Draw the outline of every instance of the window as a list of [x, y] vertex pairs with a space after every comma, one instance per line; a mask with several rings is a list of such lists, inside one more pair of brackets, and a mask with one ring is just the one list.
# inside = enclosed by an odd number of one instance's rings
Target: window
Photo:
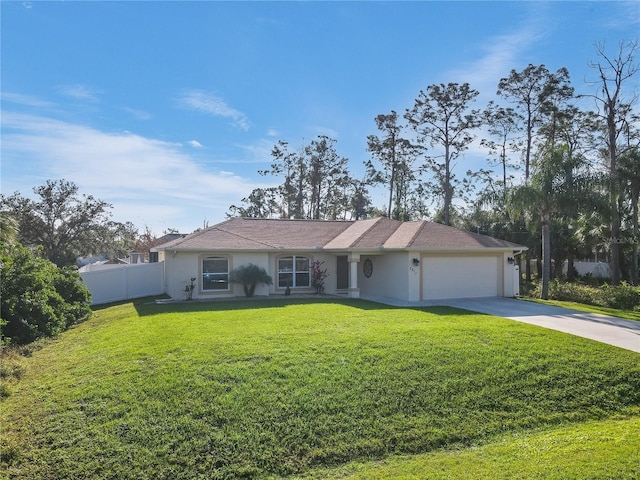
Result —
[[289, 256], [278, 259], [278, 288], [285, 288], [288, 286], [292, 288], [310, 287], [310, 279], [309, 258], [298, 256]]
[[216, 291], [229, 290], [229, 263], [228, 258], [222, 257], [207, 257], [202, 259], [202, 291]]

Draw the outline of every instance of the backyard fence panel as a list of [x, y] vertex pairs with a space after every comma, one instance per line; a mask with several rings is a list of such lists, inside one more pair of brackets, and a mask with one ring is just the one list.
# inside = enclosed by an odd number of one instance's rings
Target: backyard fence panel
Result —
[[100, 304], [155, 295], [160, 295], [164, 293], [164, 272], [163, 263], [151, 263], [147, 264], [140, 264], [122, 265], [115, 268], [109, 268], [79, 273], [92, 295], [92, 304]]

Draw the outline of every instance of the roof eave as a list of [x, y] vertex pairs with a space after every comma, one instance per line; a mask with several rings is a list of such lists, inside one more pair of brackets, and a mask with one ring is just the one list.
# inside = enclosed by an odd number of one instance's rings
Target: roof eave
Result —
[[228, 252], [315, 252], [338, 253], [379, 254], [382, 252], [416, 252], [427, 253], [431, 252], [440, 253], [444, 253], [448, 252], [455, 253], [510, 252], [523, 252], [528, 250], [528, 247], [524, 246], [484, 247], [480, 246], [476, 247], [451, 247], [447, 246], [439, 247], [421, 247], [417, 246], [403, 247], [386, 247], [382, 246], [359, 248], [317, 248], [319, 247], [278, 248], [274, 247], [270, 248], [211, 248], [189, 247], [185, 248], [177, 247], [160, 247], [151, 249], [152, 252], [162, 252], [166, 251], [177, 252], [215, 252], [219, 253]]
[[443, 253], [447, 252], [466, 253], [509, 252], [522, 252], [529, 249], [526, 247], [513, 247], [509, 246], [501, 247], [484, 247], [481, 246], [477, 247], [422, 247], [424, 248], [414, 247], [407, 249], [407, 251], [416, 252], [432, 252]]

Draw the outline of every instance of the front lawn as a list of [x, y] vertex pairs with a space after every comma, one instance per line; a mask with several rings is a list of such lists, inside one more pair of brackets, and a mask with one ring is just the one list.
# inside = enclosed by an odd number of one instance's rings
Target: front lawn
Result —
[[[328, 470], [358, 463], [391, 461], [401, 455], [459, 451], [530, 434], [599, 422], [636, 421], [640, 414], [640, 362], [636, 353], [512, 321], [445, 308], [399, 309], [362, 301], [299, 301], [288, 299], [164, 305], [129, 303], [97, 310], [93, 318], [51, 342], [24, 362], [26, 370], [2, 405], [3, 471], [11, 478], [86, 479], [277, 478], [289, 475], [325, 475]], [[613, 449], [605, 477], [631, 471]], [[564, 463], [562, 455], [551, 461]]]

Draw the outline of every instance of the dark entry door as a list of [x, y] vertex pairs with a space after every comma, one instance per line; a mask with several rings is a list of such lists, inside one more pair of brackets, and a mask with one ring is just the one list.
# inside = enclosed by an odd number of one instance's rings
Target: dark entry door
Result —
[[337, 256], [337, 266], [336, 270], [337, 274], [337, 290], [345, 290], [349, 288], [349, 267], [348, 258], [345, 254], [345, 256]]

